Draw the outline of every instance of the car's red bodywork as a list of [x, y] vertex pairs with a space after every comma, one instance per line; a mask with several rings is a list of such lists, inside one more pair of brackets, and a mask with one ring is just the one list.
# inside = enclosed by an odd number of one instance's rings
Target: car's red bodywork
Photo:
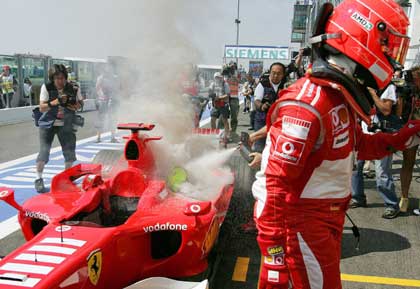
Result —
[[101, 164], [79, 164], [55, 176], [52, 181], [50, 192], [33, 197], [20, 206], [14, 202], [13, 191], [4, 189], [1, 198], [19, 210], [19, 220], [24, 236], [29, 241], [0, 261], [0, 288], [122, 288], [139, 280], [153, 276], [178, 277], [194, 276], [207, 269], [207, 256], [215, 242], [229, 205], [233, 190], [233, 185], [227, 185], [220, 188], [220, 192], [214, 200], [206, 201], [199, 201], [171, 191], [167, 186], [165, 180], [155, 175], [155, 164], [153, 155], [148, 146], [149, 141], [159, 139], [137, 134], [139, 130], [151, 130], [154, 126], [139, 124], [119, 125], [123, 129], [132, 129], [132, 134], [127, 139], [124, 151], [124, 157], [105, 174]]

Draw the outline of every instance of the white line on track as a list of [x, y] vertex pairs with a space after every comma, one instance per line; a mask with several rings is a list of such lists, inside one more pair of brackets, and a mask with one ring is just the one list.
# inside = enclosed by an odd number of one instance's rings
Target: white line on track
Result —
[[[44, 172], [43, 176], [45, 173], [49, 173], [54, 175], [62, 172], [62, 170], [54, 169], [44, 169]], [[29, 168], [25, 171], [31, 172], [35, 172], [36, 174], [36, 168], [34, 167], [30, 167], [32, 168]], [[62, 165], [61, 167], [63, 167]]]
[[[90, 162], [92, 159], [92, 157], [87, 157], [77, 154], [76, 153], [76, 158], [78, 161], [85, 162]], [[61, 155], [53, 158], [50, 159], [53, 160], [61, 160], [65, 158]]]
[[106, 149], [107, 150], [122, 150], [122, 147], [118, 147], [106, 146], [92, 145], [88, 145], [90, 146], [86, 146], [86, 148], [91, 149], [95, 149], [102, 150]]
[[34, 180], [33, 178], [21, 177], [12, 176], [8, 176], [0, 179], [2, 181], [10, 181], [23, 182], [27, 182], [31, 183], [35, 181]]
[[4, 238], [13, 233], [19, 229], [19, 225], [17, 215], [14, 216], [4, 221], [0, 224], [0, 240]]
[[[35, 153], [27, 156], [10, 161], [0, 164], [0, 170], [8, 168], [12, 166], [17, 165], [24, 163], [28, 161], [35, 160], [38, 154], [39, 153]], [[83, 144], [96, 140], [96, 136], [93, 136], [88, 138], [80, 140], [76, 142], [76, 145], [80, 145]], [[61, 151], [61, 147], [57, 146], [59, 147], [52, 148], [50, 154], [56, 153]], [[102, 135], [106, 137], [110, 135], [110, 133], [107, 133]]]
[[[37, 174], [34, 172], [19, 172], [14, 174], [15, 176], [28, 177], [37, 178]], [[52, 178], [56, 175], [54, 174], [49, 174], [43, 173], [43, 178]]]
[[81, 149], [77, 149], [76, 152], [89, 153], [98, 153], [99, 151], [100, 150], [95, 150]]

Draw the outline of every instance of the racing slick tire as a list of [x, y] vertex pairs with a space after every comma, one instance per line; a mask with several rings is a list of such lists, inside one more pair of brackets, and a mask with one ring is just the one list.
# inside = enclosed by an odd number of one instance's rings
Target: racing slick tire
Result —
[[123, 151], [115, 150], [100, 150], [95, 156], [92, 161], [93, 164], [101, 164], [102, 166], [102, 174], [105, 175], [109, 175], [117, 164], [122, 164], [121, 159], [122, 161], [123, 155]]
[[233, 172], [234, 172], [235, 182], [234, 186], [236, 191], [245, 192], [251, 192], [253, 183], [255, 180], [255, 175], [256, 171], [254, 169], [250, 168], [248, 164], [244, 158], [238, 154], [234, 154], [230, 160], [230, 166]]

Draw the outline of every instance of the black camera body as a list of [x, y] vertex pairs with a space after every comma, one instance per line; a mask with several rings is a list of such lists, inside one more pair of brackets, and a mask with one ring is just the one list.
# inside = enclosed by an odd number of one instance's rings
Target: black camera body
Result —
[[391, 133], [395, 133], [397, 132], [403, 127], [404, 123], [403, 119], [395, 114], [395, 113], [385, 116], [383, 114], [379, 113], [377, 114], [378, 122], [374, 123], [372, 123], [372, 126], [367, 130], [374, 133], [378, 132]]
[[398, 96], [404, 99], [411, 99], [415, 93], [415, 86], [414, 81], [411, 70], [408, 70], [404, 72], [404, 78], [400, 79], [396, 79], [392, 80], [392, 82], [396, 87], [396, 91]]
[[312, 50], [310, 47], [306, 47], [303, 49], [302, 56], [311, 56]]
[[81, 116], [76, 114], [75, 116], [74, 114], [73, 120], [73, 124], [74, 126], [83, 127], [85, 122], [84, 118]]
[[377, 123], [373, 123], [371, 127], [368, 128], [368, 131], [372, 133], [376, 133], [380, 132], [387, 133], [394, 133], [398, 132], [398, 129], [393, 126], [390, 121], [385, 120], [383, 120]]
[[223, 66], [222, 71], [223, 72], [221, 72], [223, 76], [230, 77], [234, 75], [237, 69], [237, 64], [235, 63], [230, 63], [228, 64]]
[[71, 105], [76, 105], [77, 103], [77, 97], [72, 95], [73, 96], [64, 95], [59, 98], [59, 100], [61, 105], [65, 107]]

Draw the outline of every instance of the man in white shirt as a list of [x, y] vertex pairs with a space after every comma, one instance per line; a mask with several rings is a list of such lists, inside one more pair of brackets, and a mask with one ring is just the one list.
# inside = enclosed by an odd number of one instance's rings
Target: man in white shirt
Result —
[[42, 176], [45, 165], [49, 160], [50, 149], [55, 135], [58, 137], [62, 150], [65, 161], [65, 169], [70, 168], [76, 159], [75, 150], [76, 146], [75, 123], [75, 111], [80, 108], [83, 101], [79, 87], [74, 83], [68, 82], [68, 75], [66, 69], [63, 65], [54, 65], [49, 72], [49, 76], [50, 82], [41, 86], [39, 111], [44, 115], [38, 120], [40, 140], [40, 150], [38, 155], [36, 164], [38, 177], [35, 181], [35, 188], [39, 194], [45, 191], [44, 183]]
[[[383, 218], [390, 219], [397, 217], [400, 211], [398, 200], [395, 190], [395, 186], [392, 175], [392, 154], [382, 159], [374, 161], [375, 165], [376, 179], [377, 189], [384, 200], [385, 204], [385, 210], [382, 216]], [[372, 117], [372, 123], [379, 128], [381, 131], [386, 132], [400, 129], [397, 127], [393, 127], [392, 122], [388, 121], [392, 117], [397, 119], [398, 117], [393, 114], [393, 108], [397, 103], [396, 87], [391, 83], [379, 97], [374, 89], [369, 88], [369, 91], [374, 101], [376, 108], [376, 112]], [[364, 191], [363, 168], [365, 161], [361, 160], [357, 160], [357, 168], [352, 177], [352, 199], [350, 205], [351, 208], [362, 207], [366, 207], [367, 203]], [[365, 123], [362, 123], [362, 128], [365, 133], [372, 133], [369, 129]]]
[[[268, 76], [264, 74], [260, 77], [260, 81], [257, 86], [255, 90], [254, 96], [254, 100], [256, 111], [254, 125], [254, 130], [257, 131], [266, 126], [266, 119], [267, 113], [271, 105], [277, 100], [278, 96], [278, 92], [283, 88], [286, 76], [286, 67], [282, 63], [276, 62], [271, 65]], [[265, 145], [265, 138], [256, 141], [254, 145], [254, 151], [260, 152], [264, 149]]]

